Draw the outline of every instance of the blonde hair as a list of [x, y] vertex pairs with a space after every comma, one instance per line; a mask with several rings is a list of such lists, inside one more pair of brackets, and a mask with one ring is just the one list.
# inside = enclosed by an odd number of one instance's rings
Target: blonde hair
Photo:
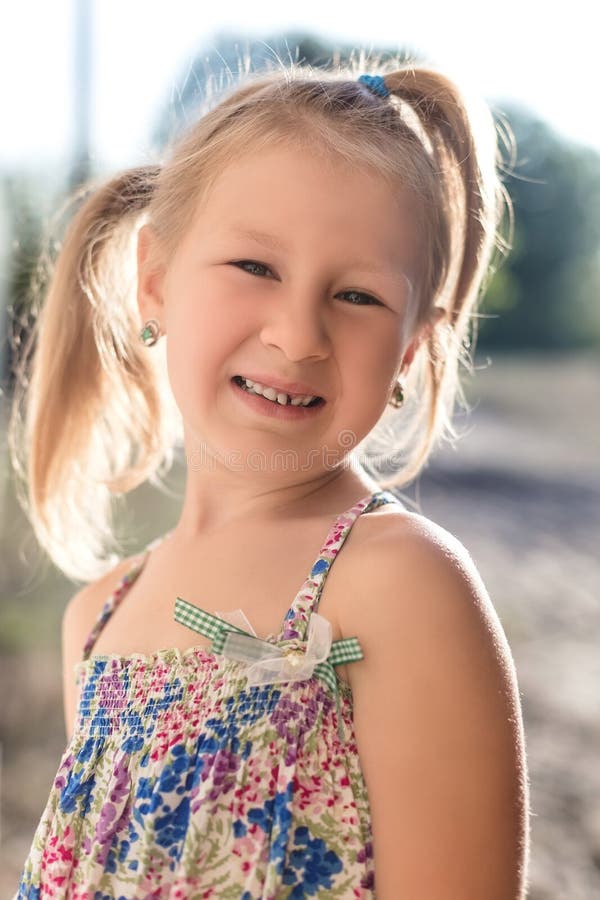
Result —
[[498, 241], [503, 207], [511, 208], [499, 177], [496, 132], [490, 112], [484, 106], [475, 114], [456, 85], [434, 69], [396, 62], [377, 67], [391, 95], [383, 99], [358, 82], [352, 66], [334, 73], [296, 67], [250, 75], [194, 123], [172, 147], [164, 165], [133, 168], [100, 185], [89, 185], [75, 200], [90, 192], [70, 223], [29, 343], [20, 362], [9, 432], [12, 465], [24, 484], [20, 496], [38, 540], [58, 567], [68, 576], [86, 580], [99, 576], [119, 560], [105, 555], [113, 538], [111, 499], [163, 474], [171, 467], [175, 446], [183, 441], [182, 423], [169, 388], [164, 354], [157, 345], [150, 353], [138, 339], [140, 324], [136, 299], [135, 240], [139, 226], [146, 221], [154, 226], [168, 260], [191, 223], [192, 216], [218, 174], [242, 153], [291, 141], [372, 170], [418, 199], [424, 248], [415, 328], [429, 322], [435, 305], [445, 310], [443, 321], [432, 328], [418, 350], [406, 381], [409, 401], [400, 411], [387, 411], [368, 439], [402, 459], [381, 486], [398, 487], [408, 483], [421, 469], [439, 438], [454, 434], [451, 421], [456, 396], [460, 394], [459, 361], [468, 366], [469, 326]]

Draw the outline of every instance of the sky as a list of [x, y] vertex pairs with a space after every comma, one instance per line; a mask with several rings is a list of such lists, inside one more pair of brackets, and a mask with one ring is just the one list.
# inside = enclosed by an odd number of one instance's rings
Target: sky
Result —
[[[365, 47], [411, 47], [471, 91], [502, 108], [502, 101], [519, 101], [568, 138], [600, 149], [600, 117], [585, 114], [598, 108], [590, 87], [597, 82], [597, 34], [590, 20], [590, 3], [577, 0], [553, 8], [549, 3], [505, 0], [498, 4], [455, 0], [451, 3], [425, 0], [411, 7], [397, 0], [372, 4], [334, 0], [303, 0], [295, 4], [240, 0], [212, 4], [197, 0], [91, 0], [93, 29], [93, 101], [90, 109], [94, 157], [104, 165], [117, 166], [146, 161], [149, 145], [148, 136], [158, 107], [163, 104], [198, 51], [207, 50], [218, 31], [241, 31], [256, 41], [291, 28]], [[69, 161], [73, 136], [74, 25], [76, 0], [21, 0], [4, 6], [0, 19], [0, 73], [2, 121], [0, 169], [16, 166], [39, 167]]]

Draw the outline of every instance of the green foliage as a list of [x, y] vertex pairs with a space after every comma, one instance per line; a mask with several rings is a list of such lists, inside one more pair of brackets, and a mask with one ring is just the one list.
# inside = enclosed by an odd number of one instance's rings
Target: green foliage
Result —
[[[38, 263], [44, 244], [45, 217], [52, 202], [52, 195], [45, 180], [30, 174], [4, 174], [0, 182], [0, 194], [3, 198], [8, 230], [11, 238], [10, 251], [7, 255], [6, 290], [6, 323], [2, 325], [9, 330], [9, 335], [2, 337], [8, 350], [16, 354], [25, 342], [32, 323], [31, 311], [34, 292], [43, 294], [46, 285], [38, 268]], [[7, 355], [2, 361], [5, 370], [0, 372], [0, 382], [8, 396], [12, 391], [14, 376], [14, 360]]]
[[570, 143], [552, 131], [549, 126], [521, 108], [503, 110], [516, 139], [517, 160], [504, 180], [514, 207], [515, 231], [512, 252], [492, 279], [481, 308], [484, 317], [479, 326], [478, 344], [482, 347], [551, 349], [600, 346], [600, 305], [598, 301], [600, 282], [600, 156], [591, 149]]

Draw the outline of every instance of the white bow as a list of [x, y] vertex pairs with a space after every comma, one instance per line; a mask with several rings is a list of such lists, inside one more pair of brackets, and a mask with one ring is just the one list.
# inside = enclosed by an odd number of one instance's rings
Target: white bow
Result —
[[311, 613], [305, 650], [300, 649], [305, 643], [300, 641], [290, 641], [291, 647], [283, 648], [258, 638], [242, 610], [239, 609], [230, 613], [214, 612], [222, 619], [249, 633], [229, 631], [223, 645], [222, 653], [229, 658], [248, 663], [247, 676], [249, 685], [256, 685], [308, 679], [312, 676], [315, 666], [327, 659], [330, 653], [332, 641], [332, 624], [324, 617], [316, 613]]

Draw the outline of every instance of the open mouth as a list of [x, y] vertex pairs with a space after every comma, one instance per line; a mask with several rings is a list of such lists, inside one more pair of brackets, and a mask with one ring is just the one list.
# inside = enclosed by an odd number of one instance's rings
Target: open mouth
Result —
[[[274, 403], [275, 405], [299, 408], [309, 408], [323, 405], [326, 401], [321, 397], [316, 397], [307, 404], [301, 403], [292, 403], [289, 395], [285, 394], [286, 398], [286, 403], [280, 403], [276, 398], [273, 400], [247, 386], [246, 381], [239, 375], [232, 378], [233, 382], [242, 389], [250, 394], [261, 397], [268, 402]], [[280, 392], [279, 396], [280, 396], [286, 392]]]

